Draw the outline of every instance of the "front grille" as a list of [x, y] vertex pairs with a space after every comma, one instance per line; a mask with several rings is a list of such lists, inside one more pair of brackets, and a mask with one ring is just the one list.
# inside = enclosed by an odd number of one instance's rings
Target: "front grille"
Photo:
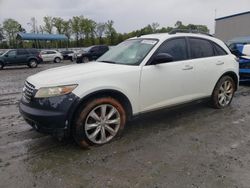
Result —
[[30, 102], [34, 94], [34, 92], [35, 86], [26, 81], [25, 82], [23, 92], [23, 94], [24, 98], [28, 101], [26, 102]]

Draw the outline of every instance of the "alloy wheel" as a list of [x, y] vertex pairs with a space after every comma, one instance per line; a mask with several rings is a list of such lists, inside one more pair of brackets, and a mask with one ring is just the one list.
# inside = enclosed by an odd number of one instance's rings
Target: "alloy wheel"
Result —
[[226, 80], [221, 86], [219, 90], [218, 99], [219, 104], [224, 107], [228, 105], [232, 99], [234, 91], [233, 83], [228, 80]]
[[85, 127], [85, 133], [88, 139], [92, 142], [96, 144], [103, 144], [108, 142], [113, 138], [115, 137], [119, 130], [121, 124], [120, 115], [118, 111], [114, 106], [107, 104], [103, 104], [96, 107], [92, 110], [91, 110], [86, 119], [84, 129]]

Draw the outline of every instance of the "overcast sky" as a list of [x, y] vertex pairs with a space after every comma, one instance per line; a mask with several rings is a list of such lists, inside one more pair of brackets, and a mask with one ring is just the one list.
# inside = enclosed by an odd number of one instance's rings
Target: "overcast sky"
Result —
[[78, 16], [82, 15], [98, 22], [105, 22], [108, 20], [114, 20], [115, 24], [114, 25], [117, 31], [121, 33], [139, 29], [153, 22], [158, 22], [161, 27], [165, 26], [174, 26], [177, 20], [181, 21], [185, 24], [193, 23], [194, 24], [203, 24], [208, 26], [212, 33], [214, 32], [214, 25], [215, 11], [216, 9], [216, 18], [221, 17], [250, 10], [250, 0], [0, 0], [0, 23], [2, 23], [4, 19], [9, 18], [16, 19], [28, 32], [30, 28], [27, 24], [32, 16], [38, 20], [38, 24], [43, 24], [41, 19], [45, 16], [61, 17], [65, 19], [69, 19], [73, 16]]

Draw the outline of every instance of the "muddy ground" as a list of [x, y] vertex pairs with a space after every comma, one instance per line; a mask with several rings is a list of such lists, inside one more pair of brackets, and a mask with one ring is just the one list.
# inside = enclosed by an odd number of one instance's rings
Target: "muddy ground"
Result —
[[24, 81], [26, 77], [39, 71], [53, 67], [69, 64], [69, 61], [61, 64], [50, 64], [40, 65], [38, 69], [20, 68], [10, 68], [0, 71], [0, 187], [21, 187], [25, 188], [32, 187], [51, 187], [55, 188], [72, 187], [76, 188], [85, 187], [168, 187], [203, 187], [210, 188], [250, 187], [250, 85], [241, 86], [229, 108], [222, 110], [213, 110], [203, 103], [193, 105], [179, 109], [157, 112], [139, 118], [128, 124], [122, 138], [101, 147], [94, 147], [89, 150], [82, 150], [72, 141], [59, 142], [54, 138], [34, 132], [23, 120], [18, 111], [18, 105]]

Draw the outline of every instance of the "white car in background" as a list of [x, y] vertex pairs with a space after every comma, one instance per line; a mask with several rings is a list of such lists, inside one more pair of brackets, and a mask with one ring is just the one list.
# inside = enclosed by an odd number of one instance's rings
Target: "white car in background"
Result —
[[41, 53], [40, 52], [42, 58], [44, 62], [49, 62], [60, 63], [63, 59], [63, 57], [61, 53], [55, 50], [42, 50]]

